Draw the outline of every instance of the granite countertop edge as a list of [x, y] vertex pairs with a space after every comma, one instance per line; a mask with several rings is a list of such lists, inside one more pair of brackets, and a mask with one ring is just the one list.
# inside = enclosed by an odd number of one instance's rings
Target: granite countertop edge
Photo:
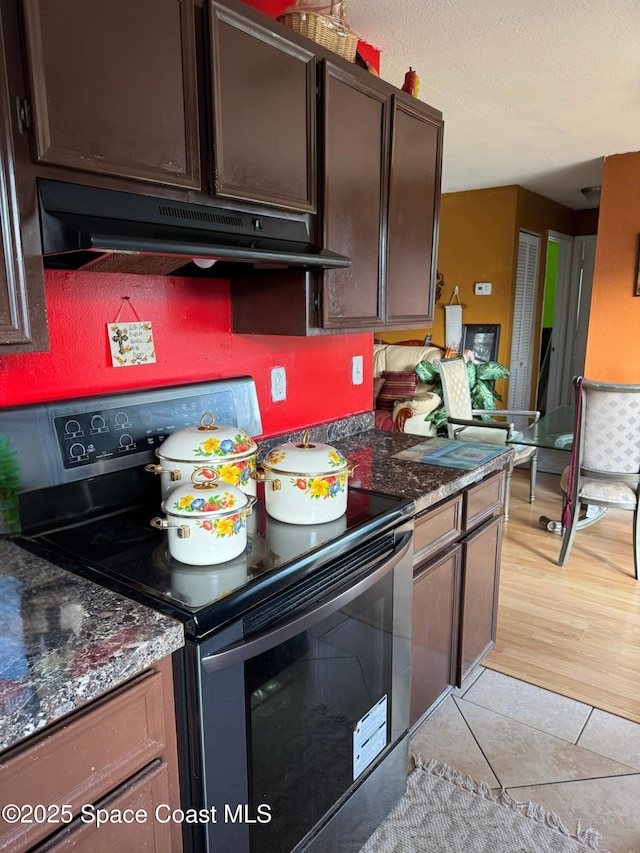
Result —
[[159, 660], [184, 646], [184, 632], [181, 623], [56, 566], [7, 539], [0, 539], [0, 750], [5, 750], [137, 675]]

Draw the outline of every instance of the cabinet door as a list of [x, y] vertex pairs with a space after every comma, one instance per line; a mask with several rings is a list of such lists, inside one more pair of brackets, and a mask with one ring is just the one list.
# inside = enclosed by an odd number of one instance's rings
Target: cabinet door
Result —
[[39, 236], [34, 208], [35, 196], [25, 177], [16, 172], [16, 158], [29, 159], [28, 143], [25, 137], [13, 133], [11, 118], [15, 113], [16, 98], [24, 95], [20, 58], [15, 41], [17, 26], [14, 4], [3, 4], [0, 8], [0, 301], [0, 350], [2, 354], [46, 350], [49, 346], [44, 295], [44, 275], [41, 261]]
[[[127, 783], [116, 789], [111, 796], [99, 803], [85, 814], [84, 820], [78, 818], [57, 834], [48, 842], [36, 848], [37, 853], [63, 853], [72, 849], [77, 853], [112, 853], [116, 851], [148, 851], [152, 853], [178, 853], [182, 848], [180, 840], [172, 839], [171, 822], [167, 818], [175, 806], [170, 805], [167, 764], [157, 761]], [[110, 814], [122, 814], [130, 818], [128, 822], [106, 821], [99, 827], [88, 817], [96, 813], [97, 809], [104, 809]], [[157, 806], [161, 806], [158, 820], [155, 813]], [[132, 819], [134, 815], [138, 815], [138, 819]]]
[[459, 643], [456, 685], [460, 687], [465, 677], [483, 658], [494, 645], [496, 634], [499, 579], [503, 516], [499, 515], [488, 521], [465, 539], [462, 544], [462, 586]]
[[331, 63], [325, 61], [323, 72], [324, 120], [324, 178], [323, 201], [325, 229], [324, 245], [351, 258], [351, 267], [324, 273], [322, 325], [326, 328], [376, 329], [384, 324], [382, 238], [387, 192], [388, 162], [388, 97]]
[[410, 725], [414, 725], [454, 682], [457, 651], [460, 561], [461, 549], [459, 545], [435, 561], [417, 568], [413, 586], [412, 663], [410, 716]]
[[316, 201], [316, 62], [314, 53], [286, 40], [251, 18], [249, 8], [246, 16], [210, 0], [212, 97], [213, 121], [213, 193], [219, 196], [305, 211], [315, 211]]
[[414, 328], [433, 323], [434, 290], [441, 175], [442, 139], [442, 121], [416, 105], [408, 104], [394, 96], [387, 246], [386, 295], [386, 324]]
[[73, 169], [189, 188], [200, 187], [193, 0], [55, 0], [24, 0], [29, 67], [32, 89], [36, 160]]

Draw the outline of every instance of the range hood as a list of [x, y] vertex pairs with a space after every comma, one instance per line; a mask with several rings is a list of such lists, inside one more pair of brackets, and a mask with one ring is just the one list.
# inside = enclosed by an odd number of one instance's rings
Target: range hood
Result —
[[[304, 221], [273, 215], [263, 215], [42, 179], [37, 179], [43, 249], [46, 267], [158, 274], [175, 273], [187, 264], [210, 277], [220, 276], [218, 261], [230, 261], [268, 269], [280, 266], [306, 268], [342, 268], [350, 265], [349, 258], [310, 243], [307, 225]], [[225, 272], [232, 265], [224, 263]]]

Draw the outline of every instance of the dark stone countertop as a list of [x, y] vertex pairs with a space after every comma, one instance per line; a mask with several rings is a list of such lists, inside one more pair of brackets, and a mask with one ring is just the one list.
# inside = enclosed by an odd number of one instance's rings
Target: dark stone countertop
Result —
[[[0, 749], [5, 749], [120, 684], [184, 645], [182, 624], [53, 565], [5, 539], [0, 539]], [[511, 450], [469, 472], [391, 458], [393, 454], [426, 441], [421, 436], [372, 430], [372, 414], [314, 428], [311, 437], [338, 447], [356, 468], [350, 482], [353, 486], [413, 499], [417, 514], [505, 466]], [[302, 436], [302, 431], [265, 442], [264, 448]]]
[[7, 748], [139, 673], [155, 662], [184, 646], [184, 633], [180, 623], [55, 566], [21, 548], [9, 540], [0, 539], [0, 749]]
[[418, 435], [372, 430], [341, 438], [335, 441], [335, 445], [356, 468], [350, 484], [354, 486], [413, 499], [417, 514], [482, 479], [492, 472], [502, 470], [515, 452], [511, 449], [471, 471], [465, 471], [392, 458], [395, 453], [430, 440]]

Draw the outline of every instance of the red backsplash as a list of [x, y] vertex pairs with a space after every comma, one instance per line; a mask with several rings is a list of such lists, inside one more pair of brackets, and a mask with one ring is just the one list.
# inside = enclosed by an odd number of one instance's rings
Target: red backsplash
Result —
[[[265, 437], [372, 409], [372, 335], [368, 333], [311, 338], [234, 335], [231, 331], [229, 287], [227, 281], [184, 278], [54, 271], [46, 271], [46, 285], [51, 344], [51, 352], [0, 356], [0, 398], [2, 407], [164, 385], [179, 384], [247, 374], [256, 381]], [[157, 363], [131, 367], [112, 367], [105, 324], [114, 321], [125, 295], [141, 319], [152, 323]], [[287, 401], [272, 403], [270, 395], [270, 367], [284, 366], [287, 378]], [[364, 355], [364, 384], [355, 387], [351, 381], [351, 356]], [[121, 319], [135, 318], [126, 306]]]

